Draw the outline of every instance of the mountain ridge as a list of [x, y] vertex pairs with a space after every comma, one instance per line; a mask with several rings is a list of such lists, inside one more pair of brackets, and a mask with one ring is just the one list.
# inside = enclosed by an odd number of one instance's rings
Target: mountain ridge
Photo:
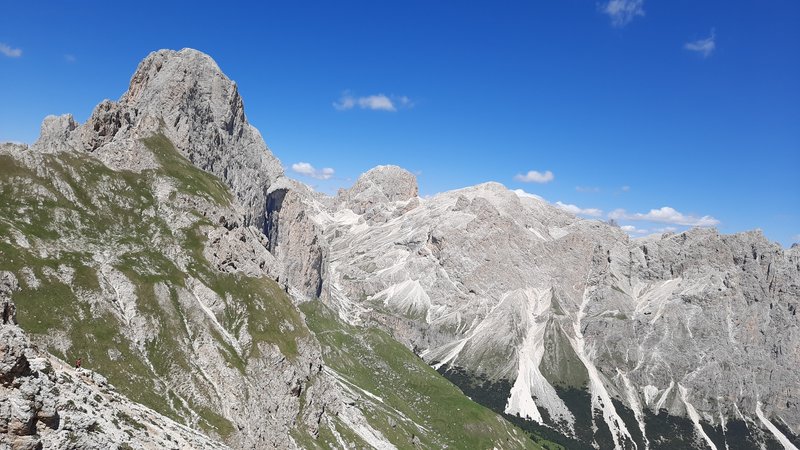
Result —
[[[154, 51], [140, 63], [120, 101], [102, 101], [83, 125], [68, 115], [45, 118], [40, 139], [31, 146], [0, 145], [3, 204], [0, 226], [1, 269], [22, 280], [14, 298], [27, 331], [44, 349], [67, 360], [88, 350], [86, 361], [105, 370], [128, 395], [213, 437], [239, 447], [344, 446], [350, 443], [378, 447], [463, 445], [462, 437], [512, 448], [537, 446], [516, 428], [454, 393], [460, 411], [417, 410], [412, 399], [431, 398], [418, 384], [433, 383], [442, 391], [455, 393], [441, 377], [371, 327], [381, 329], [486, 406], [538, 437], [546, 435], [569, 447], [634, 448], [755, 448], [761, 445], [797, 448], [800, 342], [796, 312], [800, 289], [800, 248], [782, 249], [756, 231], [724, 236], [710, 228], [634, 240], [611, 224], [578, 218], [537, 197], [491, 182], [420, 199], [415, 175], [397, 166], [377, 166], [331, 198], [287, 177], [257, 131], [247, 121], [239, 91], [208, 55], [188, 49]], [[390, 379], [426, 380], [396, 393], [363, 375], [370, 370]], [[456, 416], [465, 433], [452, 436], [434, 415]], [[397, 366], [372, 357], [374, 353], [403, 362]]]

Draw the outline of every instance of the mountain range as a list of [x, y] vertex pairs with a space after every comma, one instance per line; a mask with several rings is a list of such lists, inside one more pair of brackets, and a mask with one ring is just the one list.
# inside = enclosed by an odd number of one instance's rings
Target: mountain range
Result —
[[633, 239], [612, 223], [581, 219], [532, 194], [490, 182], [421, 199], [415, 175], [397, 166], [379, 166], [365, 173], [350, 188], [328, 197], [289, 177], [246, 116], [237, 87], [207, 54], [188, 49], [155, 51], [140, 63], [119, 101], [102, 101], [83, 125], [68, 115], [47, 117], [34, 145], [0, 144], [0, 291], [3, 304], [0, 358], [0, 448], [477, 448], [796, 449], [800, 442], [800, 248], [784, 249], [757, 231], [725, 236], [707, 228]]

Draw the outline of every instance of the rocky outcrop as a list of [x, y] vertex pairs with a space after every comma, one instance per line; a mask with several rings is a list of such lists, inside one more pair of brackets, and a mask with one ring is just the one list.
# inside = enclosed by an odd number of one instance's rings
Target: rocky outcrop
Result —
[[343, 192], [341, 200], [346, 206], [357, 214], [364, 214], [376, 206], [391, 203], [408, 201], [418, 196], [418, 189], [416, 177], [406, 170], [396, 166], [378, 166], [363, 174], [349, 190]]
[[287, 181], [272, 186], [267, 202], [267, 214], [263, 232], [268, 238], [270, 252], [275, 255], [284, 271], [285, 281], [287, 285], [292, 287], [296, 298], [301, 299], [319, 298], [322, 294], [322, 280], [326, 270], [327, 250], [322, 235], [322, 230], [313, 219], [313, 198], [308, 188], [294, 181]]

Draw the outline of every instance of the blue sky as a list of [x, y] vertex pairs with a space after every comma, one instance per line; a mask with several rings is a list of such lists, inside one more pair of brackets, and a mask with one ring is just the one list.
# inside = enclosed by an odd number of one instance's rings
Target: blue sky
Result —
[[757, 228], [785, 246], [800, 239], [800, 7], [795, 0], [723, 1], [583, 0], [545, 0], [518, 2], [395, 2], [383, 1], [219, 3], [135, 2], [14, 2], [4, 5], [0, 21], [0, 141], [34, 142], [43, 116], [72, 112], [82, 122], [101, 99], [121, 96], [138, 62], [154, 49], [193, 47], [212, 55], [227, 75], [238, 82], [249, 118], [291, 174], [325, 192], [333, 192], [376, 164], [398, 164], [418, 174], [423, 196], [491, 180], [541, 196], [554, 203], [605, 220], [613, 216], [634, 235], [694, 225], [716, 225], [724, 234]]

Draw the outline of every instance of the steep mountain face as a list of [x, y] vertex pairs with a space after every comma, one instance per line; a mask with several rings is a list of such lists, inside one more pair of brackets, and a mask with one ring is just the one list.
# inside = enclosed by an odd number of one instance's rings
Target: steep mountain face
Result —
[[800, 298], [800, 249], [783, 250], [756, 232], [725, 236], [707, 228], [631, 241], [620, 229], [600, 222], [579, 219], [528, 193], [510, 191], [494, 182], [419, 200], [412, 175], [395, 167], [368, 171], [351, 190], [340, 193], [333, 208], [318, 202], [312, 208], [329, 246], [330, 264], [324, 287], [325, 299], [345, 320], [381, 326], [462, 387], [470, 396], [545, 434], [557, 429], [568, 447], [633, 448], [757, 448], [761, 446], [797, 448], [800, 428], [800, 328], [796, 312]]
[[[226, 444], [234, 448], [361, 448], [459, 447], [540, 448], [526, 434], [491, 411], [476, 404], [386, 333], [347, 326], [317, 300], [327, 268], [327, 243], [311, 214], [321, 199], [304, 186], [287, 178], [256, 130], [247, 123], [236, 87], [207, 55], [189, 50], [153, 52], [140, 65], [119, 102], [103, 101], [85, 124], [77, 124], [71, 116], [45, 118], [40, 139], [32, 146], [0, 144], [0, 268], [7, 285], [3, 299], [14, 299], [19, 325], [2, 325], [12, 344], [2, 348], [4, 401], [0, 406], [0, 448], [58, 447], [213, 448]], [[438, 411], [419, 403], [446, 401], [454, 410]], [[82, 359], [84, 369], [75, 371], [62, 362]]]

